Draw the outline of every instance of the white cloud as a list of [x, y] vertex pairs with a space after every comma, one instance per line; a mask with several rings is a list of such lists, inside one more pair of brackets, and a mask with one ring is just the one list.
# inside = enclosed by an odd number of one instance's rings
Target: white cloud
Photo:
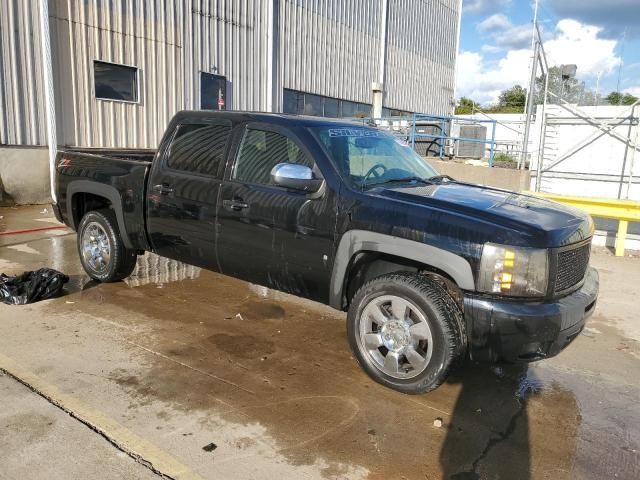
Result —
[[494, 45], [487, 44], [483, 44], [481, 47], [481, 51], [487, 53], [491, 54], [501, 52], [503, 49]]
[[[550, 66], [565, 64], [576, 64], [578, 68], [578, 78], [585, 80], [593, 78], [600, 74], [604, 77], [614, 71], [622, 60], [615, 54], [616, 41], [600, 38], [601, 28], [587, 25], [574, 20], [565, 19], [559, 21], [555, 30], [544, 44]], [[520, 48], [509, 49], [504, 56], [496, 62], [490, 62], [479, 52], [461, 52], [458, 59], [457, 86], [457, 96], [467, 96], [481, 103], [492, 103], [496, 101], [500, 92], [517, 84], [526, 88], [528, 84], [529, 67], [531, 54], [529, 48], [522, 48], [530, 39], [530, 32], [527, 40], [522, 36]], [[486, 45], [481, 47], [481, 51], [487, 53], [495, 53], [495, 45]], [[507, 33], [509, 29], [501, 33]]]
[[624, 93], [628, 93], [636, 97], [640, 98], [640, 85], [636, 85], [638, 86], [633, 86], [626, 88], [622, 89]]
[[501, 13], [491, 15], [477, 25], [477, 30], [482, 33], [491, 32], [498, 30], [504, 30], [512, 27], [512, 23], [507, 16]]
[[525, 48], [531, 44], [532, 33], [532, 29], [531, 25], [515, 25], [495, 35], [494, 40], [496, 45], [503, 48], [512, 48], [516, 49], [521, 48]]
[[464, 13], [475, 14], [489, 14], [503, 10], [511, 3], [511, 0], [463, 0], [463, 9]]
[[554, 0], [546, 2], [546, 7], [552, 10], [559, 18], [572, 18], [587, 24], [603, 27], [603, 35], [617, 39], [625, 29], [629, 37], [640, 37], [640, 6], [638, 0]]
[[466, 96], [483, 104], [495, 102], [502, 90], [517, 84], [526, 85], [530, 53], [528, 50], [511, 50], [505, 56], [495, 64], [491, 65], [486, 64], [481, 54], [476, 52], [461, 52], [458, 58], [457, 85], [457, 97]]
[[501, 13], [497, 13], [486, 18], [481, 22], [477, 24], [476, 28], [479, 33], [489, 36], [493, 41], [496, 47], [500, 49], [513, 49], [524, 48], [531, 43], [532, 29], [531, 24], [526, 24], [514, 25], [508, 17]]
[[616, 55], [615, 51], [617, 40], [599, 38], [602, 28], [583, 24], [575, 20], [564, 19], [559, 21], [556, 27], [556, 35], [544, 45], [548, 55], [550, 64], [554, 65], [567, 64], [578, 64], [578, 77], [594, 77], [600, 73], [605, 76], [613, 71], [621, 63], [621, 58]]

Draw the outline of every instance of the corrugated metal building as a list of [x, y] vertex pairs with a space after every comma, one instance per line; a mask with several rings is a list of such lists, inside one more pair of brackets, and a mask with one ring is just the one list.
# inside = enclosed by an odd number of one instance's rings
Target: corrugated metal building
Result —
[[[57, 144], [93, 147], [155, 147], [170, 117], [178, 110], [203, 108], [294, 112], [330, 116], [370, 116], [373, 82], [382, 83], [384, 115], [418, 111], [444, 115], [452, 111], [461, 0], [48, 0]], [[41, 0], [1, 0], [0, 11], [0, 145], [38, 146], [47, 144], [41, 27], [39, 20]]]

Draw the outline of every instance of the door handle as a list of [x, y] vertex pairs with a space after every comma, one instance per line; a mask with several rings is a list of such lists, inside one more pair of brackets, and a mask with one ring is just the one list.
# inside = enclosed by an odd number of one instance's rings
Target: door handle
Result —
[[248, 203], [244, 202], [243, 200], [238, 198], [236, 198], [229, 200], [230, 199], [224, 200], [223, 201], [223, 207], [228, 210], [238, 211], [249, 207]]
[[156, 184], [158, 185], [154, 185], [153, 190], [161, 194], [162, 195], [168, 195], [173, 193], [174, 189], [173, 188], [166, 184]]

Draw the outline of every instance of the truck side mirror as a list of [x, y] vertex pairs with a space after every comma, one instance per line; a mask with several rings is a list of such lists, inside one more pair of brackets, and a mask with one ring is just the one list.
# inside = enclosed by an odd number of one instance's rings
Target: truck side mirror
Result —
[[278, 163], [271, 171], [271, 179], [273, 184], [294, 190], [302, 191], [310, 193], [317, 192], [320, 188], [322, 184], [322, 179], [315, 178], [312, 169], [305, 165], [289, 163]]

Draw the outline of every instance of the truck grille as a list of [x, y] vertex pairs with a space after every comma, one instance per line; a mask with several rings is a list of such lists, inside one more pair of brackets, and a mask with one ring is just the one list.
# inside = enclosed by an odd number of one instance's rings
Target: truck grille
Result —
[[591, 242], [587, 243], [574, 248], [562, 251], [557, 254], [556, 270], [556, 274], [554, 292], [558, 293], [568, 289], [577, 284], [583, 279], [589, 263], [591, 248]]

